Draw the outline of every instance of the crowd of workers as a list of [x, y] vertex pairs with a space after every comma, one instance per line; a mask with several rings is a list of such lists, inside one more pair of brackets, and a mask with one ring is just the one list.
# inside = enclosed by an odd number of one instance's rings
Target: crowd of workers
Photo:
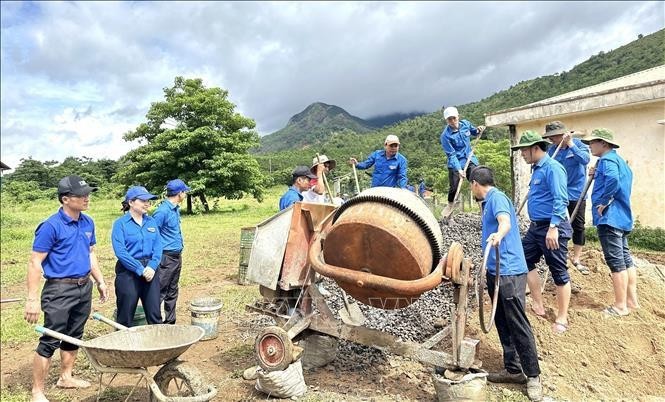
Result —
[[[543, 136], [531, 130], [524, 132], [512, 150], [518, 151], [531, 168], [528, 197], [528, 215], [531, 222], [526, 234], [520, 236], [515, 207], [507, 196], [495, 186], [492, 168], [480, 165], [471, 148], [470, 138], [481, 136], [485, 128], [460, 119], [456, 107], [444, 109], [445, 126], [439, 140], [447, 158], [450, 188], [447, 209], [454, 208], [455, 189], [461, 180], [468, 180], [474, 197], [481, 202], [482, 248], [489, 242], [500, 250], [499, 295], [495, 323], [503, 349], [504, 369], [488, 375], [489, 381], [525, 383], [530, 400], [542, 400], [542, 387], [534, 337], [526, 313], [526, 286], [530, 288], [533, 312], [540, 318], [546, 317], [537, 265], [543, 256], [556, 286], [556, 317], [551, 329], [557, 334], [569, 329], [568, 313], [571, 291], [567, 265], [569, 239], [573, 240], [572, 264], [583, 274], [590, 272], [580, 261], [581, 249], [585, 242], [584, 227], [585, 182], [593, 178], [595, 182], [591, 196], [593, 223], [597, 228], [606, 263], [610, 268], [615, 299], [602, 313], [609, 317], [623, 317], [639, 307], [636, 288], [636, 271], [630, 255], [627, 238], [633, 226], [630, 202], [632, 171], [616, 151], [619, 146], [610, 130], [600, 128], [579, 140], [558, 121], [547, 124]], [[93, 280], [103, 303], [108, 297], [108, 291], [95, 254], [96, 235], [94, 221], [83, 212], [89, 208], [89, 194], [97, 190], [78, 176], [67, 176], [57, 184], [60, 209], [37, 227], [28, 268], [25, 319], [34, 324], [43, 310], [45, 327], [79, 339], [91, 310]], [[148, 324], [174, 324], [183, 246], [179, 206], [190, 189], [181, 179], [173, 179], [166, 184], [166, 197], [151, 216], [147, 213], [152, 201], [159, 198], [140, 186], [129, 187], [122, 203], [123, 215], [114, 222], [111, 237], [116, 259], [115, 284], [117, 322], [126, 326], [132, 325], [138, 301], [142, 303]], [[83, 388], [91, 384], [71, 376], [78, 349], [75, 345], [44, 335], [40, 339], [33, 361], [33, 401], [45, 401], [44, 382], [53, 353], [60, 347], [61, 371], [57, 386], [67, 388]], [[372, 186], [407, 188], [408, 161], [399, 151], [400, 143], [398, 136], [388, 135], [384, 142], [384, 149], [375, 151], [362, 163], [351, 157], [349, 163], [361, 170], [373, 167]], [[291, 184], [278, 203], [282, 211], [299, 201], [325, 202], [326, 173], [336, 168], [336, 161], [317, 155], [310, 166], [299, 166], [293, 171]], [[487, 276], [488, 293], [494, 292], [494, 254], [490, 253]], [[589, 168], [590, 154], [598, 158], [596, 166]], [[343, 201], [328, 191], [332, 202], [339, 205]], [[422, 179], [417, 192], [422, 195], [426, 187]], [[39, 297], [39, 286], [42, 275], [46, 280]], [[579, 202], [581, 212], [570, 218]]]

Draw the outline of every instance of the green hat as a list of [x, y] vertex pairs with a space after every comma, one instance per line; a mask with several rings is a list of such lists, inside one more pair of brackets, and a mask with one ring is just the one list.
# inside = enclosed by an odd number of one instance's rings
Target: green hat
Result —
[[519, 144], [511, 147], [511, 150], [515, 150], [531, 146], [540, 143], [551, 144], [548, 140], [543, 139], [540, 134], [532, 130], [526, 130], [522, 135], [519, 141]]
[[561, 135], [565, 134], [567, 131], [564, 124], [562, 122], [558, 121], [555, 121], [548, 123], [545, 128], [545, 132], [542, 136], [543, 138], [547, 138], [552, 136]]
[[595, 128], [591, 133], [591, 134], [581, 139], [581, 141], [587, 144], [594, 140], [602, 140], [606, 142], [615, 148], [619, 148], [619, 146], [614, 139], [614, 135], [612, 131], [608, 129], [604, 128]]

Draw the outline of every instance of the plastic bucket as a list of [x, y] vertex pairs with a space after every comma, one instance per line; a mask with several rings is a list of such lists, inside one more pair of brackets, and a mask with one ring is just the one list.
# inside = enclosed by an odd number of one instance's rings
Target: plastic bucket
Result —
[[203, 338], [201, 340], [215, 339], [218, 335], [218, 322], [222, 306], [222, 302], [219, 298], [205, 297], [192, 300], [189, 307], [191, 314], [191, 325], [197, 326], [203, 329], [205, 333]]
[[[132, 327], [137, 326], [147, 325], [147, 322], [144, 310], [142, 306], [143, 305], [138, 305], [136, 309], [132, 323]], [[113, 315], [114, 321], [117, 321], [117, 307], [114, 311]]]

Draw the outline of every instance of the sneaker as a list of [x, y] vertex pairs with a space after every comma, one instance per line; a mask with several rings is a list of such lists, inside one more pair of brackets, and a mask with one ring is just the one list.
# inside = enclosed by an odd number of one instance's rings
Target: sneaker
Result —
[[522, 372], [513, 374], [514, 373], [510, 373], [505, 369], [498, 372], [489, 373], [487, 378], [489, 382], [498, 383], [514, 383], [523, 384], [527, 382], [527, 377]]
[[539, 376], [535, 377], [529, 377], [527, 381], [527, 395], [530, 401], [542, 401], [543, 397], [542, 384]]

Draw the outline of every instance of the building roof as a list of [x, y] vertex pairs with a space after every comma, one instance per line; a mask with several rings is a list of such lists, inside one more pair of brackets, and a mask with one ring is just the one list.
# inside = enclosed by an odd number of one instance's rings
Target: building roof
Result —
[[522, 106], [486, 114], [486, 126], [497, 126], [542, 119], [562, 115], [585, 112], [597, 109], [606, 109], [631, 104], [656, 101], [665, 99], [665, 65], [655, 67], [608, 81]]
[[0, 170], [7, 170], [12, 169], [9, 166], [4, 163], [0, 161]]

